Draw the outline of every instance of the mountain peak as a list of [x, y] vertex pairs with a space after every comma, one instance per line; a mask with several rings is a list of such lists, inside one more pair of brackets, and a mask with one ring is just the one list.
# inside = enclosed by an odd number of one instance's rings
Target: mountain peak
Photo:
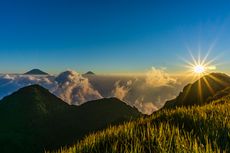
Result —
[[17, 91], [21, 91], [28, 90], [28, 91], [35, 90], [42, 90], [47, 91], [49, 90], [37, 84], [32, 84], [34, 85], [30, 85], [22, 88]]
[[174, 99], [166, 102], [164, 108], [171, 108], [184, 106], [201, 105], [208, 103], [207, 99], [213, 96], [220, 91], [225, 89], [228, 87], [230, 87], [230, 77], [227, 75], [223, 73], [211, 73], [209, 74], [204, 76], [199, 79], [193, 83], [191, 84], [186, 85], [181, 93]]
[[23, 74], [27, 75], [47, 75], [49, 74], [39, 69], [33, 69], [29, 71]]
[[85, 75], [95, 75], [95, 73], [91, 71], [89, 71], [84, 74]]
[[[47, 89], [39, 85], [34, 84], [36, 85], [32, 85], [25, 87], [22, 88], [8, 96], [4, 97], [0, 102], [0, 106], [1, 108], [5, 107], [9, 108], [16, 113], [23, 114], [30, 114], [28, 113], [34, 114], [35, 112], [40, 113], [40, 115], [45, 113], [48, 112], [52, 112], [60, 109], [61, 108], [65, 108], [69, 105], [54, 95], [50, 93]], [[30, 111], [33, 109], [34, 113]]]
[[[32, 152], [39, 153], [45, 150], [51, 150], [71, 144], [75, 141], [83, 138], [86, 134], [100, 130], [110, 125], [116, 125], [136, 118], [141, 116], [141, 114], [138, 110], [127, 105], [123, 102], [117, 99], [111, 98], [95, 100], [95, 101], [88, 102], [79, 106], [73, 106], [69, 105], [49, 92], [48, 90], [38, 85], [32, 85], [20, 89], [9, 96], [6, 97], [0, 101], [0, 120], [1, 122], [0, 131], [4, 131], [4, 135], [1, 135], [0, 140], [4, 145], [4, 147], [0, 148], [0, 152], [5, 152], [4, 148], [7, 148], [7, 152]], [[26, 146], [28, 151], [24, 151]], [[14, 147], [11, 147], [13, 143]]]
[[27, 86], [20, 89], [12, 94], [13, 95], [21, 95], [25, 94], [24, 97], [25, 99], [27, 96], [31, 96], [35, 95], [37, 96], [42, 94], [42, 96], [45, 94], [47, 94], [55, 96], [49, 92], [49, 90], [37, 84], [32, 85], [28, 86]]

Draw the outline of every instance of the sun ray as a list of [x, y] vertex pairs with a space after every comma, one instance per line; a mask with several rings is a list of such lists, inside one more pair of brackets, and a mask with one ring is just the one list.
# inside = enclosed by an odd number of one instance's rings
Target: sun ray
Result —
[[183, 98], [182, 97], [182, 101], [184, 101], [188, 95], [188, 92], [189, 94], [192, 86], [190, 85], [186, 88], [188, 88], [185, 92], [185, 94]]
[[209, 75], [210, 78], [222, 85], [225, 86], [228, 84], [222, 80], [219, 79], [212, 75]]
[[204, 66], [206, 66], [210, 65], [218, 59], [216, 58], [218, 57], [214, 58], [208, 61], [204, 62]]
[[[184, 81], [187, 81], [188, 79], [192, 82], [196, 81], [196, 80], [200, 79], [207, 74], [208, 74], [215, 71], [216, 70], [218, 65], [216, 62], [219, 56], [211, 59], [209, 59], [209, 56], [213, 47], [216, 45], [215, 44], [211, 45], [210, 46], [207, 53], [202, 56], [201, 52], [201, 48], [198, 48], [198, 53], [196, 57], [192, 54], [192, 52], [189, 47], [186, 46], [189, 54], [191, 58], [190, 60], [186, 59], [182, 57], [178, 57], [186, 64], [180, 65], [188, 70], [183, 73], [184, 78], [183, 76]], [[202, 84], [203, 85], [207, 86], [209, 88], [210, 92], [213, 92], [211, 87], [210, 84], [207, 79], [205, 79]], [[200, 83], [199, 87], [200, 86], [198, 90], [202, 87]], [[199, 94], [201, 94], [200, 92]]]
[[[217, 57], [210, 60], [208, 60], [208, 59], [210, 52], [211, 51], [206, 52], [208, 53], [202, 58], [201, 54], [200, 49], [199, 49], [197, 58], [194, 57], [190, 49], [189, 52], [189, 53], [191, 57], [191, 60], [189, 60], [183, 59], [183, 61], [187, 64], [183, 66], [186, 68], [188, 68], [192, 71], [193, 75], [195, 75], [199, 77], [204, 75], [212, 71], [216, 70], [216, 66], [215, 62], [217, 59]], [[209, 47], [212, 48], [212, 46]]]
[[194, 64], [188, 60], [182, 57], [180, 57], [181, 60], [187, 64], [188, 65], [184, 65], [185, 67], [189, 67], [188, 66], [190, 67], [195, 65]]
[[203, 77], [203, 79], [205, 83], [208, 88], [208, 89], [211, 93], [213, 96], [215, 92], [214, 91], [210, 84], [206, 78], [207, 77]]
[[205, 65], [207, 59], [210, 53], [209, 50], [203, 59], [201, 63], [201, 65]]
[[197, 65], [198, 65], [197, 61], [191, 52], [189, 51], [191, 57], [194, 64]]
[[201, 65], [201, 54], [199, 49], [198, 54], [198, 61], [197, 65]]
[[202, 103], [203, 101], [202, 89], [201, 80], [199, 78], [198, 83], [198, 97], [200, 102]]

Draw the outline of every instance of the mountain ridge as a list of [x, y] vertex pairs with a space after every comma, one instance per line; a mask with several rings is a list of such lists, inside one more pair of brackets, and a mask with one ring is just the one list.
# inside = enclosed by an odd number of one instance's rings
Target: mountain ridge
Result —
[[191, 83], [187, 85], [184, 87], [182, 92], [180, 92], [178, 96], [174, 99], [167, 101], [163, 107], [164, 108], [172, 108], [184, 106], [203, 105], [207, 103], [208, 98], [213, 96], [220, 91], [226, 89], [224, 88], [230, 87], [230, 77], [227, 75], [223, 73], [211, 73], [209, 74], [204, 76], [199, 79], [193, 83]]
[[[116, 125], [139, 117], [142, 115], [136, 109], [129, 106], [117, 99], [111, 98], [96, 100], [80, 106], [69, 105], [49, 92], [48, 90], [38, 85], [32, 85], [20, 89], [12, 94], [4, 98], [0, 102], [0, 122], [2, 123], [0, 129], [0, 152], [32, 152], [36, 153], [43, 152], [45, 148], [50, 150], [71, 144], [84, 137], [88, 133], [100, 130], [110, 125]], [[15, 146], [13, 148], [9, 146]]]

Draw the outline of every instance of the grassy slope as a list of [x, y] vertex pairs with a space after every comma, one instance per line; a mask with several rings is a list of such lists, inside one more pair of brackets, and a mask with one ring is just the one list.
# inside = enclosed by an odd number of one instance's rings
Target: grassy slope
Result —
[[64, 148], [58, 151], [60, 153], [82, 153], [86, 152], [93, 153], [97, 153], [104, 152], [102, 153], [123, 152], [131, 153], [140, 152], [157, 152], [155, 153], [164, 152], [208, 152], [230, 152], [230, 94], [224, 97], [214, 101], [214, 103], [203, 106], [195, 106], [188, 108], [182, 108], [184, 107], [169, 110], [165, 109], [157, 112], [150, 117], [144, 118], [118, 126], [111, 127], [101, 132], [90, 135], [75, 145], [69, 148]]

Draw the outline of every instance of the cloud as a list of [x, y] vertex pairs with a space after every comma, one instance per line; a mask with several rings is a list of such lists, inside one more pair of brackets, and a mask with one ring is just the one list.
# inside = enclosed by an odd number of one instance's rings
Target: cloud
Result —
[[147, 72], [146, 75], [145, 81], [147, 85], [154, 87], [168, 86], [172, 84], [175, 84], [176, 82], [176, 80], [174, 78], [170, 77], [171, 76], [167, 73], [166, 73], [164, 69], [156, 69], [155, 67], [151, 67], [153, 68]]
[[2, 98], [7, 95], [8, 95], [17, 90], [23, 87], [34, 84], [39, 84], [43, 86], [48, 89], [53, 88], [55, 85], [52, 80], [53, 80], [53, 76], [49, 76], [45, 77], [38, 76], [20, 75], [3, 75], [1, 76], [0, 77], [0, 98]]
[[135, 76], [131, 77], [123, 76], [101, 76], [85, 77], [78, 73], [74, 71], [66, 71], [61, 73], [57, 76], [44, 76], [22, 75], [0, 75], [0, 99], [7, 95], [8, 95], [22, 87], [34, 84], [38, 84], [46, 88], [51, 92], [69, 104], [74, 105], [79, 105], [84, 103], [88, 101], [99, 99], [105, 97], [116, 97], [120, 99], [126, 103], [131, 106], [135, 106], [141, 112], [146, 114], [150, 114], [163, 106], [165, 101], [172, 99], [180, 92], [184, 85], [185, 84], [180, 84], [176, 78], [172, 77], [167, 73], [165, 69], [152, 68], [143, 76]]
[[87, 101], [89, 101], [102, 98], [101, 94], [96, 90], [92, 87], [88, 79], [83, 77], [83, 76], [76, 72], [72, 71], [67, 71], [60, 74], [60, 75], [56, 77], [55, 82], [56, 80], [58, 87], [52, 92], [56, 95], [66, 102], [67, 102], [70, 104], [79, 105]]
[[150, 71], [147, 72], [145, 76], [139, 77], [135, 77], [128, 79], [130, 80], [123, 81], [126, 79], [120, 79], [120, 81], [114, 83], [114, 88], [112, 94], [114, 96], [122, 100], [128, 104], [132, 106], [134, 106], [140, 111], [145, 114], [150, 114], [155, 111], [161, 108], [167, 100], [173, 99], [178, 94], [182, 87], [182, 85], [178, 82], [176, 78], [171, 77], [165, 70], [166, 69], [158, 69], [153, 67]]
[[159, 110], [158, 109], [154, 104], [153, 102], [148, 102], [144, 101], [144, 98], [143, 97], [141, 98], [136, 99], [135, 103], [134, 104], [135, 107], [141, 112], [145, 114], [150, 115], [155, 111]]
[[34, 84], [38, 84], [46, 88], [51, 92], [69, 104], [74, 105], [79, 105], [87, 101], [98, 99], [102, 98], [102, 97], [98, 91], [93, 88], [87, 78], [85, 78], [81, 75], [76, 72], [72, 71], [67, 71], [58, 75], [57, 77], [53, 76], [45, 76], [23, 75], [4, 75], [0, 76], [0, 98], [2, 98], [23, 87]]
[[210, 66], [208, 66], [207, 69], [210, 70], [216, 70], [218, 68], [214, 65]]
[[130, 89], [131, 84], [132, 86], [132, 81], [130, 80], [125, 84], [127, 85], [121, 85], [121, 82], [119, 81], [116, 82], [114, 86], [115, 86], [114, 90], [112, 91], [112, 95], [115, 97], [119, 98], [120, 100], [124, 100], [124, 99], [129, 91]]

